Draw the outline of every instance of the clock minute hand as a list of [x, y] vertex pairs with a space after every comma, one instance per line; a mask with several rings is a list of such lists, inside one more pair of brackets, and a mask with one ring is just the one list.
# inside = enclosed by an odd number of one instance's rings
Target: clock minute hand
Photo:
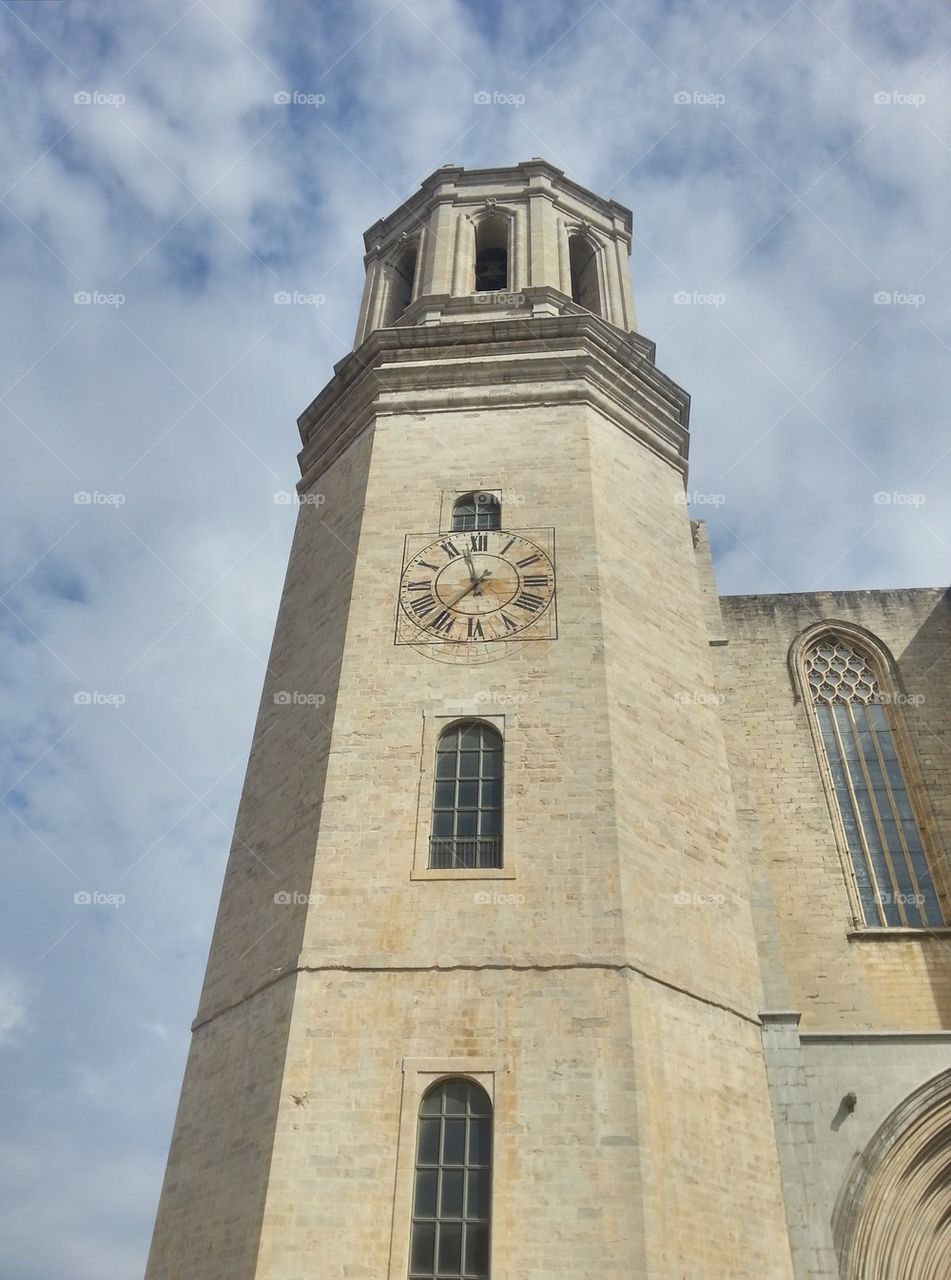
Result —
[[491, 569], [485, 569], [481, 575], [467, 586], [454, 599], [447, 603], [446, 608], [452, 608], [467, 595], [482, 583], [491, 573]]

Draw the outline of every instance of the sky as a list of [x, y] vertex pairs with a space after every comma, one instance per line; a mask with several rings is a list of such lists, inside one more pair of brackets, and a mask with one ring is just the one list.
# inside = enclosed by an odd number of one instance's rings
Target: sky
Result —
[[[939, 4], [620, 0], [524, 0], [519, 5], [456, 0], [157, 0], [133, 6], [119, 0], [0, 0], [3, 114], [0, 232], [4, 330], [0, 356], [4, 518], [0, 621], [3, 746], [0, 971], [0, 1274], [13, 1280], [128, 1280], [142, 1274], [295, 515], [296, 420], [350, 348], [363, 279], [362, 233], [443, 164], [496, 167], [541, 155], [579, 183], [634, 210], [633, 280], [640, 332], [657, 342], [657, 365], [692, 394], [690, 512], [709, 521], [721, 591], [726, 594], [945, 585], [951, 543], [949, 401], [951, 230], [951, 12]], [[287, 291], [312, 301], [275, 303]]]

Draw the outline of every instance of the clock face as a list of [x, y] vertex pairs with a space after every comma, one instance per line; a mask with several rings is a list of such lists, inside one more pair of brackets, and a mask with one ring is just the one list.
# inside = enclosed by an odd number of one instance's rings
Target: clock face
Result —
[[478, 643], [533, 638], [549, 638], [552, 634], [555, 579], [551, 530], [516, 532], [495, 529], [445, 533], [416, 548], [408, 544], [400, 586], [398, 643]]

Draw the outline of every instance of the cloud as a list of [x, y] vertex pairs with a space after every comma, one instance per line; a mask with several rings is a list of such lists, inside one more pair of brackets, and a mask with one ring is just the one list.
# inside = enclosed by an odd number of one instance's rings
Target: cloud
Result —
[[9, 972], [0, 971], [0, 1045], [12, 1040], [16, 1032], [26, 1023], [26, 1007], [25, 996], [20, 981]]

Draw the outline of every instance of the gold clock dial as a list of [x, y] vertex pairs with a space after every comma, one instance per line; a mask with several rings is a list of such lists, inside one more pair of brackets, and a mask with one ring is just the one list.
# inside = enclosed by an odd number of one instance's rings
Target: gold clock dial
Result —
[[448, 533], [423, 546], [406, 564], [400, 585], [400, 609], [405, 618], [431, 639], [447, 642], [486, 642], [513, 638], [538, 622], [552, 605], [555, 587], [554, 565], [547, 551], [522, 534], [498, 529]]

